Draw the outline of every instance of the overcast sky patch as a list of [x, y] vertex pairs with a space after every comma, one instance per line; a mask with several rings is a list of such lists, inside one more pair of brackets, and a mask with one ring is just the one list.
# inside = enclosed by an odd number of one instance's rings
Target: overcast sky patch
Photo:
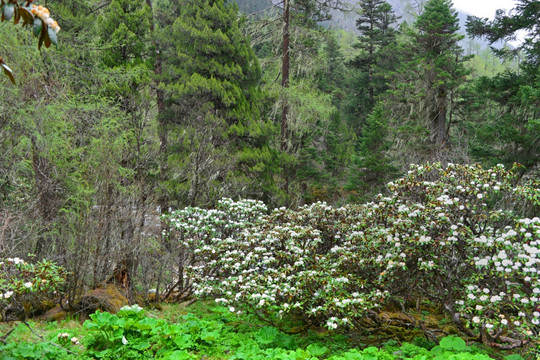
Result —
[[512, 0], [453, 0], [454, 7], [467, 13], [483, 18], [488, 18], [493, 19], [497, 9], [501, 9], [510, 10], [516, 7], [516, 1]]

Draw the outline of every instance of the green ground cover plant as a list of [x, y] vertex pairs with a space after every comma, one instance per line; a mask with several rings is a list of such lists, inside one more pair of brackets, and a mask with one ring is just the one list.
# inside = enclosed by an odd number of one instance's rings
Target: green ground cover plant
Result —
[[253, 316], [232, 314], [227, 308], [204, 303], [174, 315], [176, 321], [170, 321], [136, 305], [123, 308], [116, 314], [97, 312], [81, 325], [75, 322], [42, 324], [34, 331], [41, 333], [43, 337], [40, 341], [33, 341], [27, 327], [20, 325], [0, 350], [3, 359], [147, 359], [254, 359], [315, 360], [319, 359], [340, 360], [485, 360], [493, 359], [522, 360], [521, 355], [507, 355], [500, 353], [494, 357], [489, 356], [482, 347], [467, 345], [462, 338], [451, 336], [443, 337], [438, 344], [417, 338], [413, 343], [401, 343], [389, 341], [376, 347], [370, 346], [355, 347], [351, 339], [337, 338], [327, 331], [305, 334], [287, 334], [275, 328], [256, 321]]

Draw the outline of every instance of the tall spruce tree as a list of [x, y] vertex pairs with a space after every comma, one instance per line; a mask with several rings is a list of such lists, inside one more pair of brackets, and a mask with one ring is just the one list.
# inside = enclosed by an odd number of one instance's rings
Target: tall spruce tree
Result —
[[452, 8], [451, 0], [429, 0], [425, 6], [424, 11], [415, 22], [415, 26], [418, 32], [414, 36], [416, 49], [418, 53], [420, 62], [424, 69], [424, 76], [429, 104], [428, 118], [431, 123], [431, 133], [432, 141], [439, 145], [445, 145], [449, 139], [448, 130], [448, 110], [451, 92], [457, 88], [467, 73], [464, 63], [463, 50], [458, 43], [465, 37], [458, 34], [459, 24], [457, 13]]
[[388, 180], [395, 174], [395, 170], [388, 152], [391, 147], [388, 138], [389, 127], [388, 126], [388, 115], [384, 108], [384, 104], [379, 101], [375, 106], [363, 125], [361, 130], [362, 135], [358, 143], [358, 150], [352, 160], [350, 173], [346, 189], [350, 191], [350, 199], [355, 201], [368, 199], [374, 194], [380, 192]]
[[[383, 54], [384, 49], [395, 41], [396, 31], [392, 26], [396, 23], [397, 19], [390, 4], [383, 0], [363, 0], [358, 3], [359, 9], [359, 17], [357, 20], [357, 29], [361, 34], [355, 47], [362, 52], [353, 59], [352, 65], [359, 70], [367, 74], [367, 84], [368, 99], [370, 108], [374, 107], [376, 82], [380, 82], [380, 77], [376, 80], [375, 69], [376, 65], [381, 63], [380, 59]], [[378, 89], [379, 94], [382, 91]], [[382, 87], [379, 83], [379, 88]]]
[[348, 78], [349, 86], [353, 91], [348, 94], [344, 105], [347, 121], [360, 137], [363, 123], [368, 115], [372, 110], [377, 98], [388, 89], [387, 80], [388, 75], [399, 63], [399, 57], [391, 50], [395, 48], [397, 31], [394, 27], [397, 19], [390, 4], [382, 0], [363, 0], [358, 2], [359, 17], [357, 21], [357, 28], [360, 33], [358, 40], [354, 46], [358, 51], [355, 57], [348, 62], [352, 75]]
[[264, 174], [266, 168], [261, 162], [271, 158], [268, 143], [270, 125], [261, 122], [257, 105], [259, 89], [260, 67], [247, 38], [240, 30], [238, 10], [236, 4], [228, 4], [223, 0], [185, 0], [180, 3], [180, 14], [170, 30], [171, 53], [164, 56], [163, 72], [164, 76], [168, 119], [174, 126], [177, 138], [169, 147], [170, 189], [179, 206], [183, 205], [208, 204], [224, 196], [261, 196], [259, 186], [261, 181], [271, 181], [271, 177]]
[[391, 90], [386, 98], [386, 106], [391, 112], [393, 152], [400, 156], [402, 166], [407, 167], [409, 163], [417, 163], [429, 161], [457, 161], [459, 147], [454, 148], [450, 146], [450, 129], [457, 119], [455, 115], [459, 89], [466, 81], [466, 77], [469, 72], [465, 65], [466, 58], [458, 42], [464, 37], [456, 32], [459, 30], [457, 14], [452, 8], [450, 0], [430, 0], [425, 4], [424, 12], [420, 14], [412, 28], [403, 27], [403, 31], [407, 36], [395, 53], [404, 59], [393, 75]]

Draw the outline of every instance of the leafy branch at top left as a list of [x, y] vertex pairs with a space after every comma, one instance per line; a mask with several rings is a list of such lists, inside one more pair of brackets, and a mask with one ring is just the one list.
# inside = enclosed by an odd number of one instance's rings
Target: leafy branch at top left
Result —
[[[33, 4], [35, 0], [30, 0], [19, 2], [15, 0], [0, 0], [1, 16], [1, 21], [11, 21], [15, 24], [22, 22], [22, 26], [32, 25], [34, 34], [38, 39], [38, 49], [41, 49], [43, 44], [48, 48], [52, 44], [57, 45], [57, 34], [60, 29], [58, 24], [50, 15], [49, 9], [43, 6]], [[15, 83], [15, 79], [12, 71], [0, 56], [0, 66], [13, 83]]]

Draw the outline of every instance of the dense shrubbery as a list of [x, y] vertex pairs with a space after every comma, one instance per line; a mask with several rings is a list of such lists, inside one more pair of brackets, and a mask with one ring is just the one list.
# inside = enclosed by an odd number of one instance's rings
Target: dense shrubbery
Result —
[[497, 346], [518, 346], [520, 341], [538, 334], [540, 280], [537, 272], [540, 249], [540, 189], [537, 184], [517, 185], [516, 175], [500, 166], [487, 170], [477, 166], [433, 164], [413, 167], [405, 177], [388, 185], [391, 193], [365, 205], [334, 208], [320, 202], [297, 210], [277, 209], [265, 216], [264, 204], [248, 201], [232, 202], [226, 199], [227, 209], [219, 210], [188, 209], [172, 215], [170, 220], [186, 249], [186, 256], [191, 259], [184, 275], [198, 296], [211, 295], [235, 312], [247, 310], [271, 320], [273, 314], [292, 314], [318, 325], [324, 324], [331, 329], [342, 327], [358, 331], [377, 319], [378, 308], [392, 304], [404, 306], [411, 299], [429, 300], [446, 309], [461, 331]]
[[34, 264], [19, 258], [8, 258], [6, 259], [0, 259], [0, 320], [4, 321], [27, 317], [33, 311], [45, 300], [50, 300], [56, 297], [56, 292], [65, 281], [66, 274], [64, 269], [49, 261], [41, 261]]

